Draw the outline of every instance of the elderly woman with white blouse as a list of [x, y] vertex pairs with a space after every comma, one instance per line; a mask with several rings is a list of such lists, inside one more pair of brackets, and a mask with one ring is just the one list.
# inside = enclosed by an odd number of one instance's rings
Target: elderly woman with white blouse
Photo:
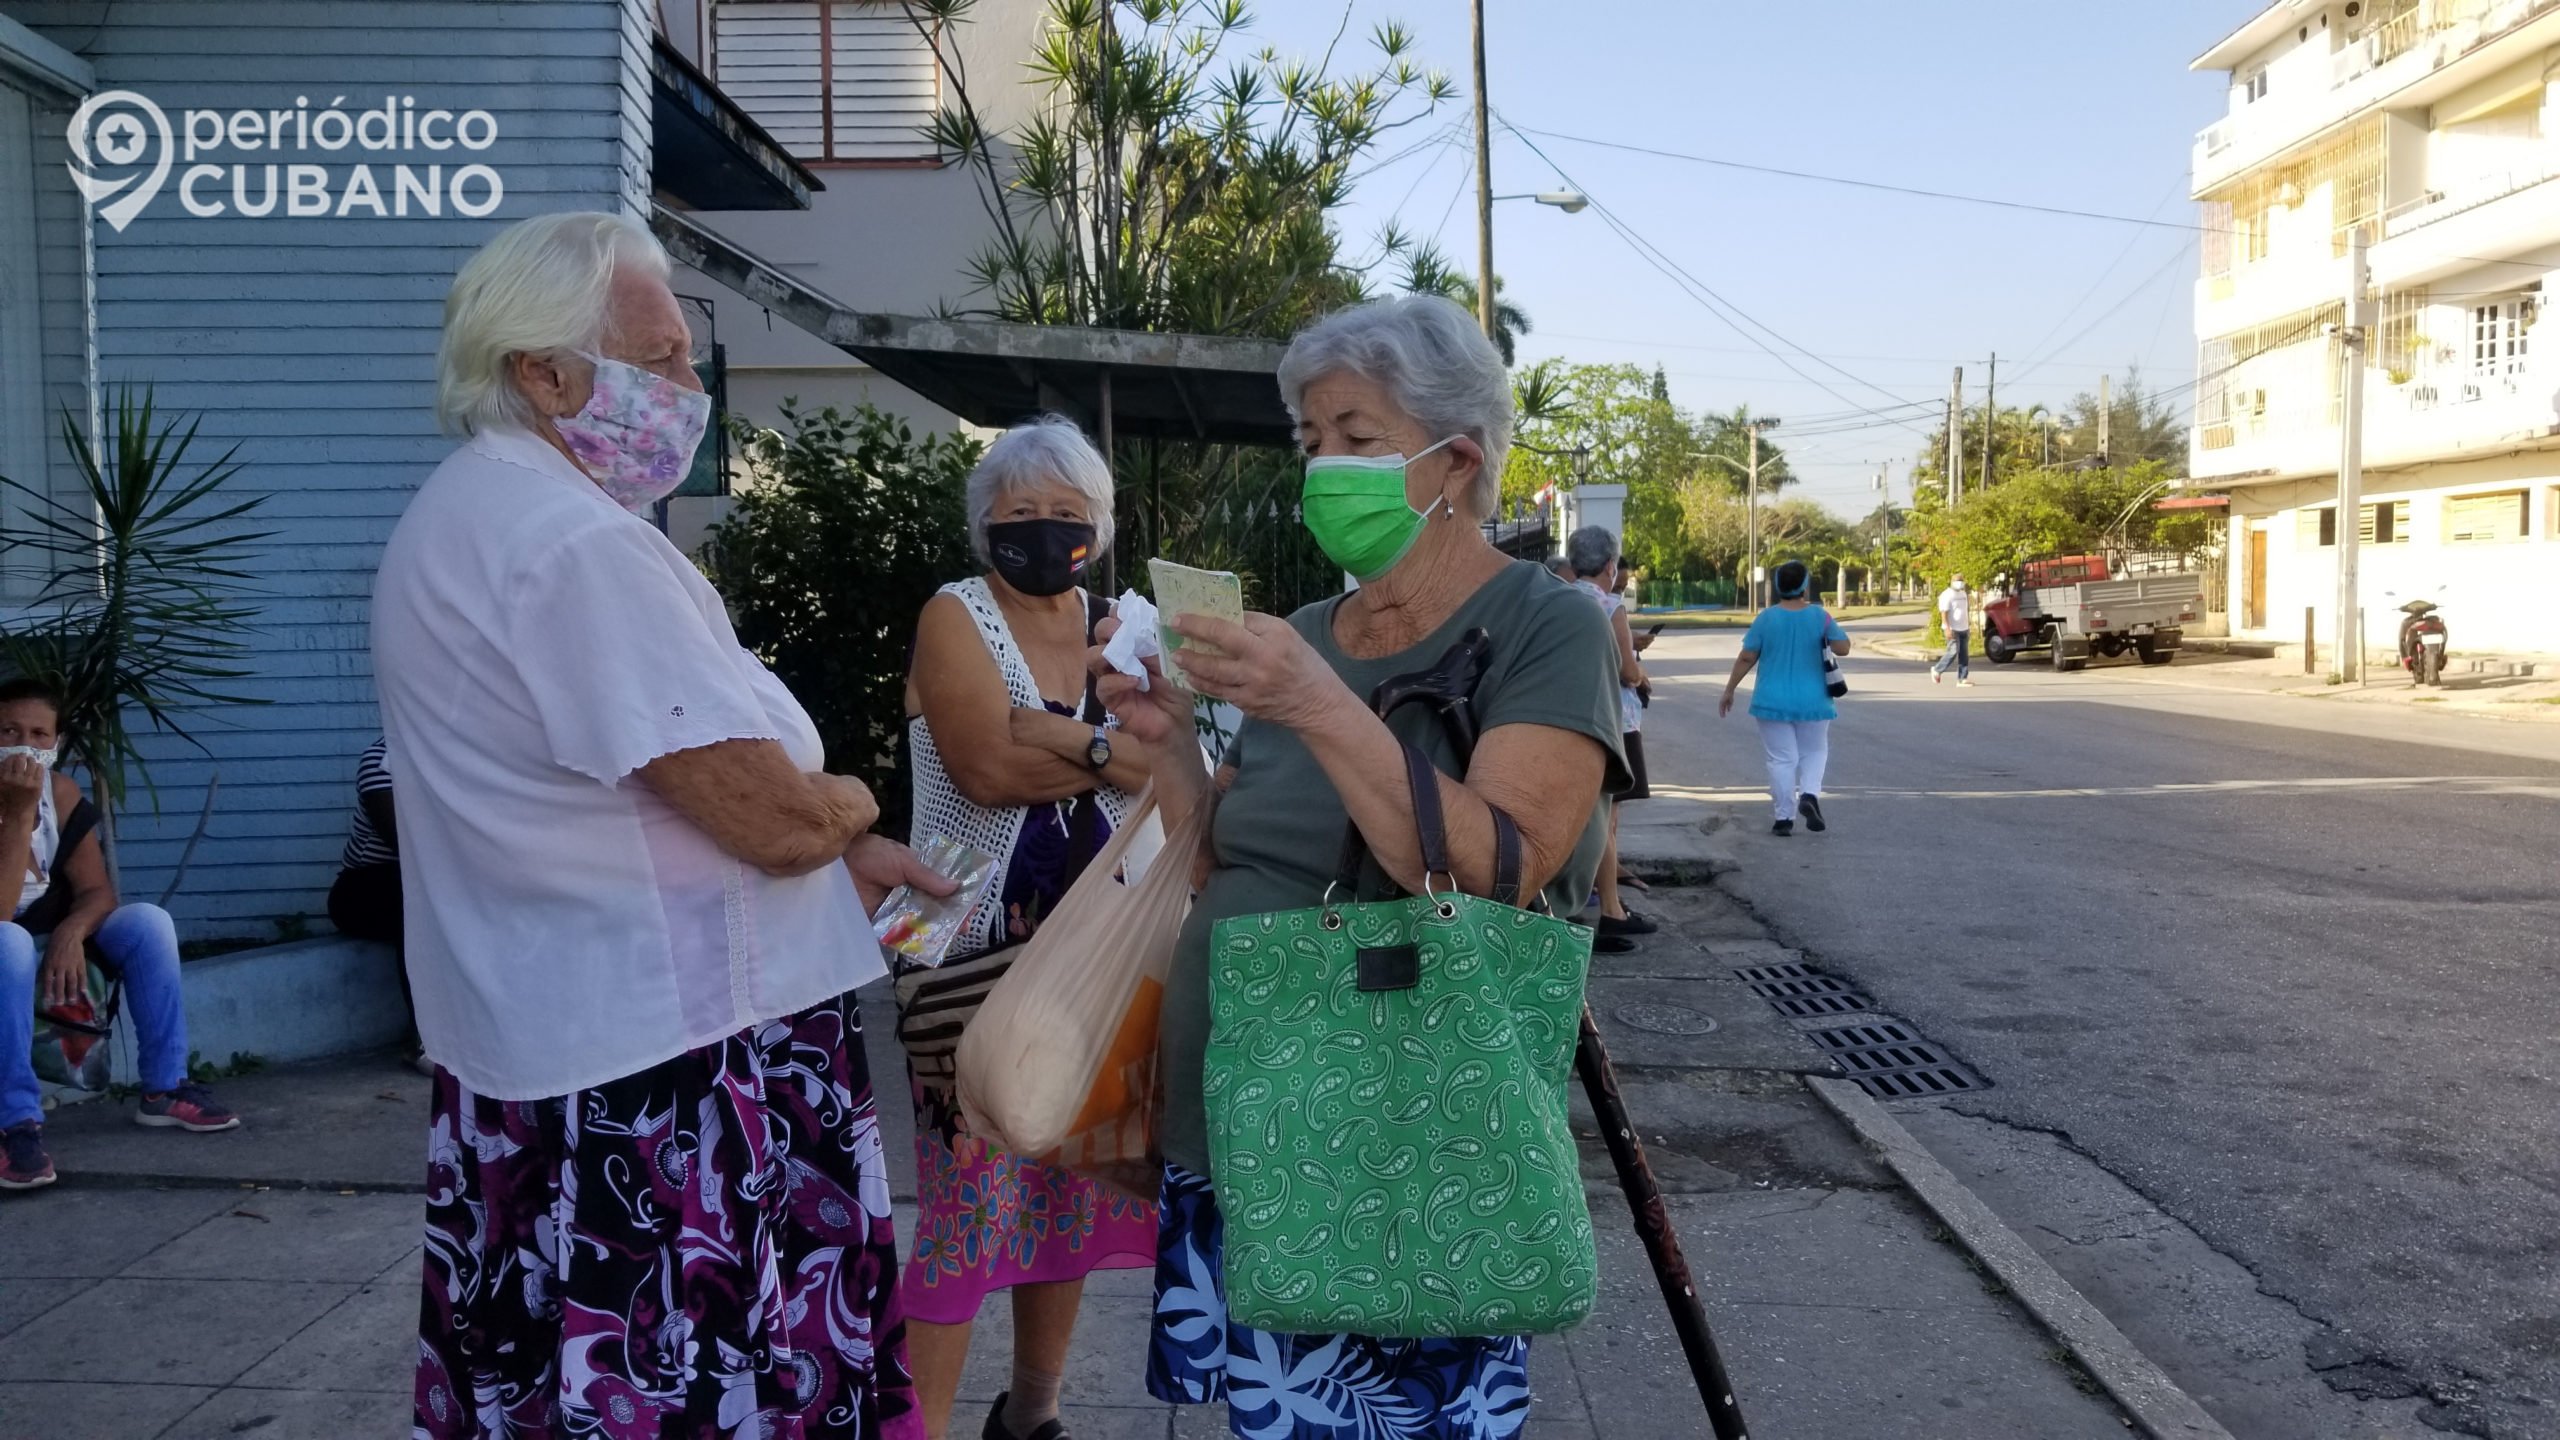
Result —
[[388, 544], [375, 590], [373, 654], [402, 819], [407, 967], [434, 1076], [416, 1433], [424, 1437], [520, 1435], [850, 1437], [919, 1434], [906, 1368], [886, 1170], [851, 989], [885, 972], [864, 916], [881, 890], [922, 873], [907, 850], [868, 834], [877, 807], [861, 782], [824, 773], [819, 735], [794, 697], [737, 642], [716, 592], [642, 515], [686, 474], [709, 415], [662, 249], [627, 217], [578, 212], [540, 217], [505, 230], [463, 269], [448, 298], [439, 368], [438, 419], [464, 443], [425, 480]]

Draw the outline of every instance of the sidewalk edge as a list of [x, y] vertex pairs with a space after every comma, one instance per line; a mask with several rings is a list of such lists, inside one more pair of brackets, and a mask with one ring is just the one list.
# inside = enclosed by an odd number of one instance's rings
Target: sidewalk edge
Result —
[[2234, 1440], [2231, 1435], [1928, 1151], [1880, 1105], [1849, 1080], [1807, 1076], [1804, 1083], [1881, 1158], [1975, 1257], [2070, 1351], [2106, 1391], [2153, 1440]]

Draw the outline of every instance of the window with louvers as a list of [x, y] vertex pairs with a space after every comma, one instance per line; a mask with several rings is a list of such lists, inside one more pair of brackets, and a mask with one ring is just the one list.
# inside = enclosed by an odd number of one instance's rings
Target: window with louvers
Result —
[[2529, 492], [2521, 489], [2481, 495], [2452, 497], [2446, 501], [2446, 539], [2451, 542], [2487, 542], [2525, 539], [2528, 525]]
[[722, 0], [713, 11], [715, 74], [721, 89], [799, 159], [818, 162], [907, 162], [939, 159], [926, 131], [940, 105], [940, 69], [932, 42], [900, 0]]

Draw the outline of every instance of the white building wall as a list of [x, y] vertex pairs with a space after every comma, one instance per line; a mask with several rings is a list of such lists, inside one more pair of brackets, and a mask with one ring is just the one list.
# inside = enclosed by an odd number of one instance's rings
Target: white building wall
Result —
[[[2339, 346], [2320, 326], [2343, 300], [2345, 269], [2334, 246], [2340, 215], [2367, 216], [2378, 324], [2366, 357], [2363, 495], [2369, 505], [2407, 504], [2406, 533], [2361, 548], [2366, 641], [2388, 652], [2402, 600], [2422, 594], [2443, 604], [2457, 652], [2560, 653], [2560, 327], [2541, 324], [2560, 284], [2560, 2], [2532, 0], [2468, 7], [2427, 0], [2387, 54], [2359, 28], [2391, 7], [2367, 4], [2356, 22], [2338, 5], [2274, 5], [2207, 58], [2233, 72], [2232, 114], [2198, 139], [2198, 199], [2254, 192], [2268, 208], [2232, 217], [2236, 231], [2263, 224], [2264, 254], [2241, 242], [2197, 286], [2197, 329], [2204, 353], [2191, 461], [2194, 488], [2225, 491], [2231, 498], [2229, 604], [2235, 634], [2298, 644], [2307, 607], [2324, 651], [2334, 636], [2336, 548], [2317, 544], [2316, 511], [2335, 502], [2339, 453]], [[2379, 135], [2383, 177], [2372, 209], [2338, 205], [2330, 182], [2299, 182], [2314, 152], [2348, 134]], [[2464, 496], [2524, 491], [2525, 522], [2511, 539], [2464, 539], [2450, 532], [2449, 519]], [[2487, 305], [2510, 317], [2496, 355], [2481, 349], [2474, 310]], [[2265, 96], [2252, 100], [2248, 77], [2266, 67]], [[2263, 563], [2251, 537], [2265, 531]]]

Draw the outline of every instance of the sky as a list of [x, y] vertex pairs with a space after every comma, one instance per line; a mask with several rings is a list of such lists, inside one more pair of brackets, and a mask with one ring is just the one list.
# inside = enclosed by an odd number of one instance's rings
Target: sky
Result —
[[[1964, 365], [1967, 402], [1979, 404], [1987, 361], [1996, 352], [2002, 406], [2059, 405], [2134, 365], [2154, 389], [2188, 385], [2194, 373], [2195, 210], [2185, 187], [2194, 133], [2223, 113], [2225, 77], [2185, 67], [2263, 6], [2253, 0], [2163, 0], [2123, 7], [2078, 0], [1966, 0], [1954, 5], [1818, 0], [1742, 5], [1713, 0], [1486, 0], [1488, 88], [1497, 117], [1492, 167], [1496, 195], [1578, 186], [1597, 203], [1576, 215], [1518, 200], [1495, 205], [1496, 271], [1534, 323], [1520, 357], [1662, 365], [1682, 407], [1773, 415], [1804, 493], [1853, 518], [1872, 510], [1881, 466], [1898, 501], [1908, 497], [1911, 462], [1941, 415], [1954, 365]], [[1412, 30], [1420, 64], [1447, 70], [1459, 93], [1437, 113], [1388, 139], [1339, 221], [1354, 250], [1365, 250], [1384, 220], [1436, 240], [1462, 270], [1476, 267], [1467, 0], [1260, 0], [1250, 36], [1287, 54], [1320, 55], [1349, 14], [1336, 69], [1375, 60], [1365, 37], [1383, 20]], [[1888, 193], [1609, 149], [1590, 141], [2160, 223], [2149, 226]], [[1699, 286], [1723, 298], [1728, 320], [1693, 295]], [[1638, 242], [1688, 283], [1641, 258]]]

